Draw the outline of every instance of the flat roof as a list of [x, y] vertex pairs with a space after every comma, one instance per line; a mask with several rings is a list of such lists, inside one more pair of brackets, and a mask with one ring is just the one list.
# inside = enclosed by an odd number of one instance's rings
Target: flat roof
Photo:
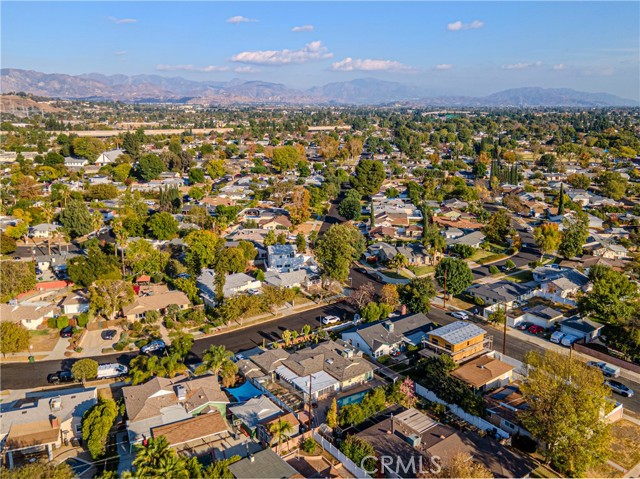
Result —
[[440, 337], [450, 344], [459, 344], [470, 340], [478, 336], [486, 334], [486, 331], [474, 324], [463, 321], [457, 321], [436, 329], [435, 329], [428, 334], [431, 336], [435, 336]]

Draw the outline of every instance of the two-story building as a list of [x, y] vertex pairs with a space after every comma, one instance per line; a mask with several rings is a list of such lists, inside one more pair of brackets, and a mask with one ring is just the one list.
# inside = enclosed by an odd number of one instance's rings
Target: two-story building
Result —
[[475, 324], [463, 321], [457, 321], [428, 332], [428, 341], [423, 343], [428, 349], [420, 352], [428, 354], [429, 351], [438, 355], [445, 354], [451, 357], [455, 362], [459, 362], [484, 354], [492, 349], [492, 342], [493, 338], [487, 334], [487, 332]]

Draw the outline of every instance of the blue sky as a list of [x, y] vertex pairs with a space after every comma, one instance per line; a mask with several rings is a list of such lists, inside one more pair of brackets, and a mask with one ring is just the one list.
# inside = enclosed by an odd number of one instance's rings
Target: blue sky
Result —
[[24, 68], [53, 73], [155, 74], [223, 82], [235, 78], [281, 82], [298, 88], [370, 76], [420, 86], [434, 94], [484, 95], [507, 88], [526, 86], [565, 87], [588, 91], [603, 91], [634, 99], [640, 99], [640, 2], [225, 2], [1, 2], [2, 67]]

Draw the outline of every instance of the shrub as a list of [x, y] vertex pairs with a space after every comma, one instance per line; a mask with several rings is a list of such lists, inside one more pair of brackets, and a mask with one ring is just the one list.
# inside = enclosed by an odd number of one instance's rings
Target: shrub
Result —
[[505, 264], [505, 266], [509, 269], [514, 269], [516, 267], [515, 263], [511, 260], [507, 260]]
[[80, 314], [77, 319], [77, 323], [78, 327], [82, 327], [82, 328], [86, 327], [89, 321], [89, 314], [85, 312], [85, 313]]
[[113, 347], [114, 350], [119, 352], [124, 350], [126, 346], [126, 344], [125, 342], [119, 341]]
[[489, 267], [489, 271], [492, 275], [499, 274], [499, 272], [500, 272], [498, 267], [494, 265], [492, 265]]
[[313, 437], [308, 437], [308, 438], [304, 440], [301, 447], [304, 452], [308, 454], [313, 454], [316, 450], [318, 446], [317, 442], [315, 441]]
[[151, 277], [153, 283], [162, 283], [164, 280], [164, 274], [160, 272], [156, 272], [152, 274]]
[[209, 334], [213, 328], [212, 325], [207, 323], [208, 324], [205, 324], [200, 328], [203, 333], [205, 334]]
[[483, 306], [485, 305], [485, 301], [481, 298], [479, 297], [475, 297], [474, 300], [475, 304], [479, 306]]
[[56, 318], [56, 326], [58, 329], [62, 329], [68, 326], [69, 324], [69, 318], [66, 316], [60, 316]]
[[81, 353], [83, 350], [83, 348], [81, 347], [75, 347], [74, 350], [76, 353]]
[[48, 327], [54, 329], [58, 328], [57, 327], [57, 318], [51, 317], [52, 318], [48, 318], [47, 323]]
[[173, 329], [175, 324], [173, 320], [171, 318], [167, 317], [166, 317], [164, 321], [164, 324], [167, 329]]
[[390, 361], [391, 357], [388, 355], [385, 355], [378, 357], [377, 360], [380, 364], [385, 365]]

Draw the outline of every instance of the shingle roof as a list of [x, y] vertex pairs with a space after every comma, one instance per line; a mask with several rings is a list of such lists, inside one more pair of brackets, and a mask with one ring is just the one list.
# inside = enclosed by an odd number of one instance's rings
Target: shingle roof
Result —
[[481, 387], [496, 379], [514, 369], [512, 366], [497, 359], [486, 356], [482, 356], [463, 365], [451, 372], [451, 375], [458, 378], [474, 387]]
[[225, 421], [219, 412], [214, 412], [200, 415], [186, 420], [152, 428], [151, 430], [153, 437], [165, 436], [171, 446], [175, 446], [187, 442], [226, 432], [228, 429]]
[[267, 448], [254, 454], [252, 459], [249, 457], [230, 465], [229, 468], [236, 479], [256, 479], [261, 478], [272, 479], [286, 479], [294, 477], [301, 477], [295, 469], [291, 466], [280, 456], [270, 448]]

